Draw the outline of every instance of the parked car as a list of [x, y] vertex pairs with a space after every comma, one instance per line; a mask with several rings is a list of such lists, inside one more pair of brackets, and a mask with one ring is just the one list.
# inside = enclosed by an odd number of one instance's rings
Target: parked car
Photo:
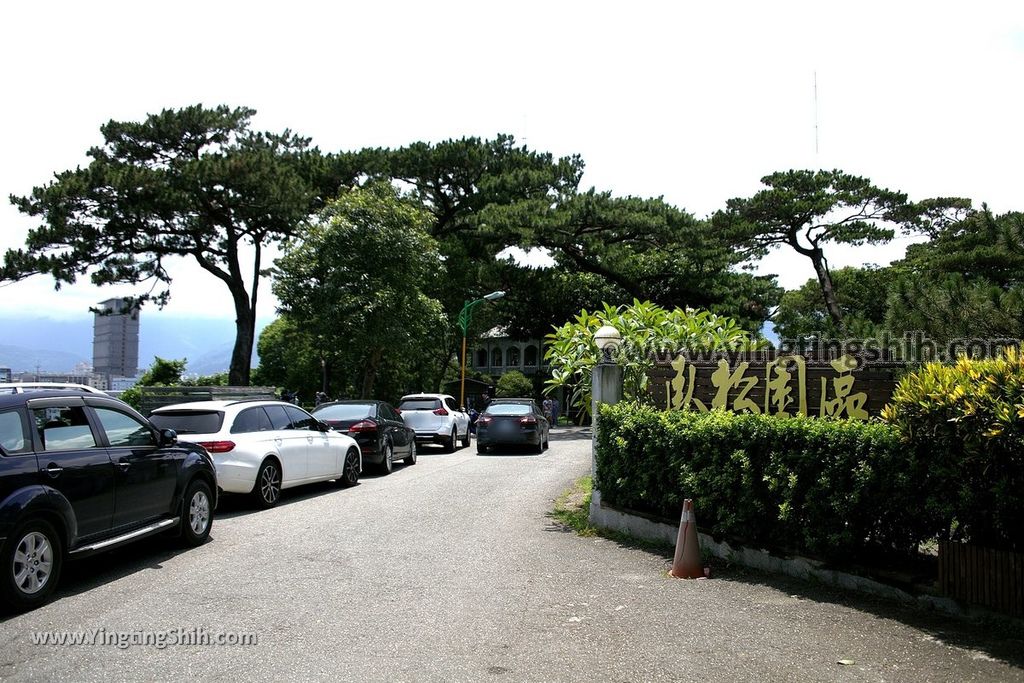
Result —
[[0, 593], [5, 601], [19, 610], [41, 605], [56, 588], [64, 561], [108, 549], [161, 532], [173, 532], [187, 545], [199, 545], [208, 539], [217, 502], [217, 476], [211, 457], [202, 447], [178, 441], [173, 430], [159, 429], [122, 401], [88, 392], [63, 390], [19, 393], [0, 396]]
[[398, 407], [406, 424], [415, 430], [417, 443], [440, 443], [448, 453], [456, 449], [459, 440], [464, 448], [470, 445], [469, 415], [457, 406], [454, 397], [444, 394], [432, 394], [425, 393], [403, 396]]
[[74, 383], [40, 382], [19, 382], [15, 383], [0, 383], [0, 395], [43, 391], [64, 390], [95, 394], [106, 395], [106, 393], [94, 387], [86, 385]]
[[401, 415], [388, 403], [375, 400], [347, 400], [323, 403], [312, 410], [312, 415], [336, 430], [351, 436], [360, 446], [364, 461], [368, 461], [385, 474], [391, 473], [396, 456], [402, 459], [406, 465], [414, 465], [416, 461], [416, 432], [405, 423]]
[[507, 445], [531, 445], [536, 453], [540, 453], [548, 447], [550, 426], [548, 421], [532, 399], [494, 400], [477, 420], [476, 431], [478, 453], [486, 453], [492, 446]]
[[216, 466], [219, 484], [224, 492], [250, 495], [258, 506], [266, 509], [278, 504], [282, 489], [319, 481], [334, 480], [341, 486], [355, 485], [363, 468], [359, 445], [349, 436], [336, 432], [301, 408], [283, 401], [267, 399], [242, 399], [205, 401], [177, 404], [155, 409], [149, 419], [159, 427], [174, 429], [182, 440], [200, 444], [210, 452]]

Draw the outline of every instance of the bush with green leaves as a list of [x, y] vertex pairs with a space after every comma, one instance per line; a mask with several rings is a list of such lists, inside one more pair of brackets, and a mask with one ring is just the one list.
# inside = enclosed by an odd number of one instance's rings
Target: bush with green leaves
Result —
[[900, 431], [908, 454], [904, 475], [915, 490], [908, 497], [919, 511], [919, 523], [936, 536], [997, 548], [1024, 549], [1024, 357], [1012, 347], [996, 358], [976, 359], [962, 357], [952, 364], [930, 363], [902, 378], [881, 417]]
[[921, 541], [906, 524], [908, 512], [892, 489], [904, 483], [898, 476], [906, 449], [896, 428], [882, 423], [744, 414], [727, 412], [661, 411], [631, 401], [602, 407], [596, 452], [597, 482], [603, 502], [676, 520], [684, 498], [694, 498], [700, 525], [714, 534], [736, 539], [754, 546], [769, 547], [847, 561], [856, 553], [868, 549], [909, 553]]
[[534, 389], [533, 384], [523, 373], [513, 370], [507, 372], [500, 377], [495, 387], [496, 397], [501, 398], [530, 398], [534, 396]]
[[615, 354], [615, 361], [624, 368], [624, 397], [628, 400], [643, 400], [647, 387], [647, 370], [653, 366], [653, 354], [666, 351], [753, 350], [765, 347], [767, 342], [753, 336], [732, 319], [703, 310], [679, 309], [668, 310], [650, 302], [633, 301], [631, 305], [611, 306], [605, 302], [603, 310], [590, 312], [584, 309], [574, 319], [546, 336], [545, 360], [551, 365], [552, 378], [546, 381], [545, 394], [562, 387], [566, 389], [570, 404], [578, 406], [589, 415], [591, 408], [591, 385], [593, 368], [602, 357], [593, 337], [601, 326], [610, 325], [619, 331], [622, 341]]

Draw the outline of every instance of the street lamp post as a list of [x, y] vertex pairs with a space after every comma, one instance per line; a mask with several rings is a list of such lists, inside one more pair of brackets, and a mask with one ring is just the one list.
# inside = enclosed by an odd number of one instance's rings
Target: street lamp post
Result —
[[504, 291], [495, 291], [479, 299], [466, 302], [458, 317], [458, 324], [462, 332], [461, 376], [460, 393], [460, 407], [465, 407], [464, 395], [465, 391], [466, 357], [466, 352], [468, 329], [470, 322], [473, 308], [483, 302], [492, 302], [502, 298], [506, 295]]

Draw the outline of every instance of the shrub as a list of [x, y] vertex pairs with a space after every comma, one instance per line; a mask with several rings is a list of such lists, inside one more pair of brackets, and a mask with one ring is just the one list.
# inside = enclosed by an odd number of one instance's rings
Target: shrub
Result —
[[907, 511], [888, 505], [904, 449], [897, 429], [881, 423], [742, 414], [720, 411], [705, 413], [686, 411], [662, 412], [629, 402], [602, 408], [596, 455], [598, 484], [603, 502], [675, 519], [684, 498], [694, 498], [700, 524], [711, 532], [746, 542], [832, 558], [848, 558], [851, 553], [870, 547], [907, 552], [919, 543], [905, 524]]
[[599, 328], [607, 324], [616, 328], [622, 337], [616, 360], [624, 368], [624, 396], [631, 400], [642, 400], [647, 388], [647, 370], [653, 366], [652, 353], [669, 351], [754, 350], [765, 347], [766, 342], [745, 330], [733, 319], [704, 310], [686, 309], [665, 309], [655, 304], [634, 299], [631, 305], [613, 306], [605, 303], [600, 311], [589, 312], [584, 309], [574, 319], [546, 336], [545, 360], [551, 365], [552, 378], [546, 381], [545, 393], [551, 393], [560, 386], [568, 391], [568, 404], [578, 406], [589, 416], [591, 408], [591, 393], [592, 370], [602, 357], [593, 337]]
[[502, 375], [499, 379], [495, 389], [496, 393], [496, 397], [503, 398], [523, 397], [528, 398], [534, 396], [534, 389], [533, 384], [523, 373], [513, 370]]
[[905, 446], [907, 476], [913, 487], [908, 496], [920, 510], [921, 523], [933, 534], [986, 546], [1013, 549], [1024, 549], [1024, 357], [1014, 349], [1008, 349], [998, 358], [976, 360], [961, 356], [952, 366], [932, 362], [902, 378], [881, 417], [900, 430]]

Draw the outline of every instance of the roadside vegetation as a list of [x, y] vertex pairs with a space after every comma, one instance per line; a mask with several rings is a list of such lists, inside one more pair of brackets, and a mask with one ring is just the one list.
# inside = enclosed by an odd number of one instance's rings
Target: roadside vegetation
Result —
[[1013, 350], [996, 359], [971, 360], [965, 357], [952, 366], [932, 362], [902, 378], [881, 420], [862, 421], [694, 411], [662, 411], [630, 401], [602, 408], [596, 453], [598, 485], [607, 504], [674, 519], [685, 497], [699, 501], [701, 523], [710, 533], [739, 540], [749, 545], [805, 554], [845, 564], [866, 556], [914, 558], [920, 548], [940, 540], [965, 541], [990, 548], [1018, 551], [1024, 548], [1024, 393], [1024, 360]]

